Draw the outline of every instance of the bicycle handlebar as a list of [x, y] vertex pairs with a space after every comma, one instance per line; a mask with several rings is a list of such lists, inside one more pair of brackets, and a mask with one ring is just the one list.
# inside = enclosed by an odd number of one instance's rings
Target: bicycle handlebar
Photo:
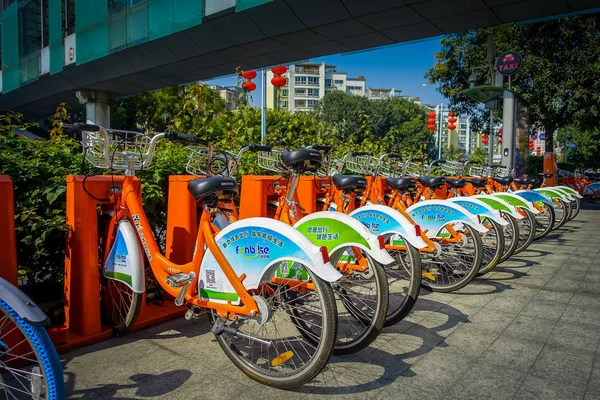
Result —
[[178, 140], [193, 143], [205, 145], [209, 145], [209, 142], [205, 140], [195, 136], [189, 134], [179, 133], [172, 131], [168, 131], [170, 132], [165, 132], [164, 137], [170, 140]]
[[267, 145], [263, 145], [251, 144], [253, 145], [244, 146], [248, 151], [253, 152], [271, 152], [272, 150], [272, 146]]
[[324, 153], [329, 153], [332, 147], [330, 146], [324, 145], [320, 145], [316, 144], [311, 146], [314, 149], [320, 151]]
[[96, 132], [100, 131], [101, 127], [95, 124], [79, 123], [70, 124], [62, 123], [62, 127], [68, 129], [70, 129], [76, 131], [85, 131]]
[[402, 155], [397, 153], [390, 153], [386, 155], [388, 156], [387, 157], [391, 159], [400, 159], [398, 160], [402, 159]]
[[354, 157], [359, 156], [370, 156], [373, 154], [370, 152], [353, 152], [349, 153]]

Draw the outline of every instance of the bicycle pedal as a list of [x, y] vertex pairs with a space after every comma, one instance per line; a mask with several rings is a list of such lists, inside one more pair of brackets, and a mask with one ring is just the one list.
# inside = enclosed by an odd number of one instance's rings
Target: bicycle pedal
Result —
[[179, 288], [184, 286], [192, 282], [195, 276], [195, 274], [191, 273], [176, 273], [178, 274], [171, 275], [166, 278], [166, 281], [167, 285], [173, 288]]

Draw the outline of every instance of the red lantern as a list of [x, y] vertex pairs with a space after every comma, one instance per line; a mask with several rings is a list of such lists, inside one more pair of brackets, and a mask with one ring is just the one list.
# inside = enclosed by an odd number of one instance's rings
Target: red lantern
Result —
[[427, 114], [428, 118], [433, 119], [435, 119], [437, 115], [435, 112], [430, 112]]
[[536, 152], [538, 157], [539, 156], [541, 155], [541, 151], [539, 148]]
[[429, 118], [427, 121], [428, 125], [434, 125], [436, 123], [436, 119], [434, 118]]
[[502, 143], [502, 138], [498, 138], [498, 143]]
[[457, 119], [454, 117], [452, 117], [448, 119], [448, 122], [451, 124], [453, 124], [457, 122]]
[[287, 83], [286, 79], [281, 76], [277, 75], [278, 76], [274, 76], [271, 80], [272, 85], [276, 87], [281, 87], [286, 85]]
[[449, 111], [448, 114], [449, 117], [454, 117], [455, 114], [451, 111]]
[[242, 88], [250, 92], [254, 91], [257, 87], [255, 83], [249, 80], [250, 81], [245, 82], [242, 84]]
[[448, 125], [448, 129], [450, 130], [454, 130], [456, 129], [456, 125], [455, 125], [451, 123], [451, 124]]
[[483, 139], [482, 142], [483, 144], [487, 144], [488, 143], [488, 139], [486, 138], [487, 139]]
[[257, 72], [253, 70], [249, 70], [247, 71], [243, 71], [242, 75], [245, 79], [249, 80], [254, 79], [257, 77]]
[[284, 74], [287, 70], [287, 67], [286, 67], [282, 65], [281, 66], [275, 67], [271, 69], [271, 72], [275, 75], [280, 75]]
[[431, 131], [434, 131], [436, 128], [436, 126], [432, 124], [428, 124], [430, 125], [427, 125], [427, 129]]
[[482, 139], [487, 140], [488, 139], [488, 135], [487, 134], [483, 134], [482, 137]]
[[502, 129], [499, 129], [498, 132], [498, 136], [500, 136], [501, 138], [502, 134]]

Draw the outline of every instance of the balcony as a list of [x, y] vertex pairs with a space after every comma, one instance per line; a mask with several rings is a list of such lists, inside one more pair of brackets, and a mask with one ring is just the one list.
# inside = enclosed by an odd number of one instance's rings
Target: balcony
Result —
[[319, 75], [320, 73], [319, 68], [317, 67], [306, 67], [296, 66], [295, 71], [296, 74], [302, 74], [315, 75]]

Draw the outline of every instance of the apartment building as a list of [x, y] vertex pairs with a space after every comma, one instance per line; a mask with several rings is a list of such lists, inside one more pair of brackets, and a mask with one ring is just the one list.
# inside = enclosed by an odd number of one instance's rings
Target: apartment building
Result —
[[221, 98], [226, 101], [226, 110], [231, 111], [236, 109], [239, 103], [240, 96], [243, 94], [243, 89], [237, 86], [229, 86], [225, 87], [217, 85], [210, 85], [209, 87], [213, 90], [218, 93]]

